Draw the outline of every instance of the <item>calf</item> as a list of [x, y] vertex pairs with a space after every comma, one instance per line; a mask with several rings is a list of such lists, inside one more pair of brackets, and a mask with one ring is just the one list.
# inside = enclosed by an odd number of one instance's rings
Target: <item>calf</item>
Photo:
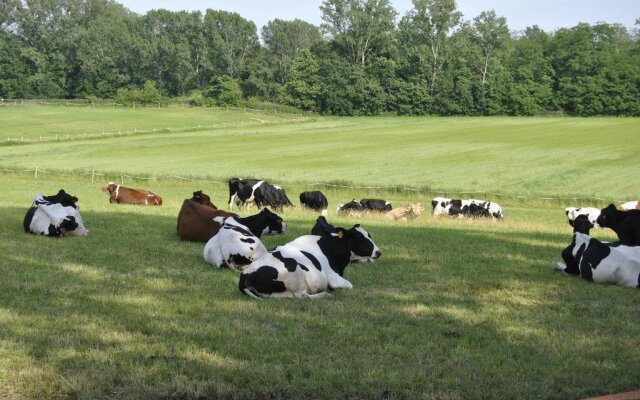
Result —
[[390, 211], [385, 214], [385, 220], [395, 221], [397, 220], [401, 221], [405, 221], [412, 220], [418, 217], [424, 209], [421, 205], [421, 203], [414, 204], [409, 204], [403, 207], [397, 208]]
[[84, 236], [88, 235], [89, 231], [85, 229], [82, 219], [79, 212], [79, 206], [76, 205], [78, 198], [67, 193], [62, 188], [56, 195], [50, 196], [44, 196], [38, 192], [33, 198], [32, 204], [25, 216], [23, 222], [23, 227], [25, 232], [38, 234], [48, 236], [60, 237], [65, 235], [78, 236]]
[[327, 209], [328, 205], [328, 201], [326, 197], [322, 192], [318, 191], [307, 191], [300, 193], [299, 197], [301, 205], [317, 212], [320, 212]]
[[162, 205], [162, 199], [160, 196], [153, 192], [145, 190], [128, 188], [114, 183], [115, 182], [109, 182], [106, 187], [102, 188], [102, 191], [109, 194], [109, 203], [142, 205], [155, 205], [159, 206]]
[[598, 225], [604, 228], [611, 228], [617, 235], [622, 245], [635, 246], [640, 245], [640, 210], [619, 211], [612, 203], [610, 205], [602, 209], [596, 221]]
[[382, 212], [387, 212], [392, 210], [392, 204], [387, 201], [380, 199], [363, 199], [360, 201], [365, 211]]
[[564, 263], [556, 262], [556, 269], [571, 275], [579, 275], [587, 280], [599, 283], [611, 283], [623, 286], [640, 288], [640, 246], [629, 246], [604, 243], [583, 233], [575, 231], [570, 245], [561, 252]]
[[574, 222], [576, 218], [580, 215], [585, 215], [591, 223], [595, 226], [599, 227], [596, 222], [598, 217], [600, 214], [600, 209], [595, 208], [591, 207], [584, 207], [578, 208], [572, 207], [568, 207], [564, 209], [568, 222], [570, 226], [574, 226]]
[[238, 216], [236, 214], [217, 209], [210, 200], [209, 196], [205, 194], [201, 191], [193, 192], [192, 198], [184, 200], [178, 215], [177, 226], [177, 233], [180, 240], [205, 243], [219, 231], [220, 225], [212, 219], [218, 217], [225, 219], [231, 216]]
[[242, 293], [254, 298], [261, 298], [267, 296], [278, 298], [317, 298], [329, 295], [328, 290], [339, 288], [352, 289], [352, 284], [342, 276], [349, 262], [361, 262], [372, 261], [380, 257], [382, 253], [372, 240], [370, 234], [359, 225], [355, 225], [351, 229], [335, 228], [335, 234], [330, 232], [324, 219], [323, 235], [305, 235], [275, 249], [254, 261], [242, 272], [239, 282], [239, 288]]
[[287, 227], [280, 217], [265, 208], [258, 214], [246, 218], [232, 217], [225, 218], [221, 217], [214, 218], [214, 222], [220, 225], [219, 232], [207, 241], [203, 253], [205, 261], [220, 268], [224, 266], [234, 270], [239, 270], [265, 254], [266, 249], [259, 238], [262, 235], [285, 233]]

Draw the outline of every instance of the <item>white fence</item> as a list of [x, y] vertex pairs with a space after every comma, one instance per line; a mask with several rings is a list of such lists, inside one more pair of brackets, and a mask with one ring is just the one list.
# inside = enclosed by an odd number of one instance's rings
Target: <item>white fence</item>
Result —
[[[559, 196], [560, 197], [545, 196], [519, 195], [485, 191], [449, 191], [393, 185], [361, 186], [333, 184], [329, 183], [316, 182], [303, 185], [331, 188], [368, 190], [403, 191], [441, 196], [473, 196], [480, 195], [486, 198], [496, 197], [546, 201], [596, 201], [612, 203], [623, 203], [631, 200], [630, 199], [620, 200], [589, 196], [583, 197]], [[89, 172], [66, 173], [57, 171], [48, 171], [37, 166], [32, 169], [18, 169], [0, 168], [0, 171], [7, 173], [20, 173], [32, 175], [36, 180], [41, 175], [79, 177], [90, 177], [92, 184], [98, 178], [106, 176], [117, 177], [120, 184], [124, 185], [126, 180], [164, 181], [185, 181], [199, 183], [222, 184], [226, 184], [227, 180], [214, 180], [199, 178], [193, 178], [174, 175], [168, 175], [148, 177], [138, 176], [120, 173], [104, 173], [98, 172], [94, 169]]]

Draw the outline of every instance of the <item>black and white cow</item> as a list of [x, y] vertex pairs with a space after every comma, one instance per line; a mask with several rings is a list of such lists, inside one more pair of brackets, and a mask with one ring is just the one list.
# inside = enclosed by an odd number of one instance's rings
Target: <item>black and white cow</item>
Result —
[[573, 227], [575, 219], [580, 215], [585, 215], [591, 223], [595, 226], [599, 228], [599, 225], [597, 225], [597, 219], [600, 214], [600, 209], [595, 208], [591, 207], [582, 207], [580, 208], [572, 207], [565, 208], [565, 212], [569, 225]]
[[328, 201], [326, 197], [322, 192], [318, 191], [305, 191], [301, 193], [299, 197], [301, 205], [305, 207], [313, 210], [317, 212], [320, 212], [327, 209], [328, 205]]
[[599, 283], [611, 283], [622, 286], [640, 288], [640, 246], [627, 246], [616, 243], [610, 243], [602, 242], [578, 230], [583, 230], [591, 224], [585, 216], [579, 216], [576, 220], [573, 237], [571, 244], [561, 252], [564, 263], [558, 262], [555, 267], [559, 270], [571, 275], [579, 275], [587, 280]]
[[335, 228], [336, 232], [322, 235], [305, 235], [274, 249], [255, 261], [242, 272], [239, 283], [239, 288], [242, 293], [254, 298], [270, 297], [281, 298], [317, 298], [329, 295], [328, 290], [339, 288], [352, 289], [352, 284], [342, 276], [349, 262], [360, 262], [373, 261], [383, 255], [370, 236], [360, 225], [355, 225], [351, 229]]
[[204, 258], [207, 263], [215, 265], [219, 268], [225, 266], [234, 270], [240, 270], [253, 261], [263, 256], [267, 251], [259, 238], [261, 235], [282, 234], [286, 232], [287, 226], [280, 217], [265, 208], [258, 214], [246, 218], [234, 217], [226, 217], [222, 216], [213, 218], [214, 222], [220, 224], [220, 230], [206, 243], [203, 253]]
[[228, 204], [231, 211], [233, 204], [239, 209], [247, 204], [255, 203], [258, 207], [267, 206], [277, 209], [282, 209], [283, 206], [291, 206], [293, 205], [288, 198], [283, 188], [279, 186], [272, 185], [263, 180], [231, 178], [228, 182], [229, 186], [229, 199]]
[[432, 215], [435, 216], [444, 215], [460, 217], [466, 216], [479, 217], [486, 217], [500, 219], [504, 218], [502, 209], [497, 203], [488, 201], [473, 199], [454, 199], [439, 197], [432, 199]]
[[365, 211], [382, 212], [387, 212], [392, 210], [392, 206], [390, 202], [380, 199], [362, 199], [360, 201]]
[[364, 211], [364, 207], [360, 202], [353, 199], [352, 201], [345, 204], [338, 204], [336, 207], [336, 214], [341, 215], [339, 214], [346, 215], [356, 215]]
[[640, 245], [640, 210], [632, 210], [624, 211], [618, 210], [612, 203], [610, 205], [602, 209], [597, 219], [597, 224], [604, 228], [610, 228], [616, 233], [621, 243], [625, 245], [634, 246]]
[[78, 236], [86, 236], [89, 232], [84, 226], [83, 221], [79, 212], [79, 206], [76, 205], [78, 198], [67, 193], [62, 188], [56, 195], [50, 196], [44, 196], [38, 192], [33, 198], [32, 205], [26, 214], [23, 221], [23, 225], [25, 232], [38, 234], [48, 236], [60, 237], [65, 235]]

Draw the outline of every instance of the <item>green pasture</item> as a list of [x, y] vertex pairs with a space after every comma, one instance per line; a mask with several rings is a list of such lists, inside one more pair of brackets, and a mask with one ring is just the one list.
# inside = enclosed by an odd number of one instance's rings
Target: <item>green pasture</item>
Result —
[[[628, 118], [456, 118], [430, 117], [318, 118], [305, 121], [198, 129], [194, 131], [135, 135], [97, 139], [64, 141], [0, 146], [0, 167], [7, 168], [58, 170], [151, 176], [174, 175], [185, 177], [206, 177], [225, 180], [232, 176], [261, 178], [285, 185], [293, 183], [339, 183], [354, 186], [405, 186], [433, 191], [464, 192], [485, 192], [512, 195], [547, 197], [595, 197], [614, 201], [632, 200], [640, 197], [636, 167], [640, 162], [640, 120]], [[227, 115], [223, 110], [159, 110], [149, 109], [135, 110], [24, 106], [0, 108], [0, 118], [14, 122], [0, 125], [0, 137], [13, 135], [12, 127], [21, 126], [35, 134], [31, 117], [48, 111], [57, 113], [50, 131], [45, 122], [40, 125], [42, 133], [50, 136], [77, 118], [94, 127], [85, 129], [95, 131], [106, 125], [111, 130], [140, 123], [151, 129], [171, 125], [165, 118], [182, 114], [195, 126], [200, 119], [209, 118], [228, 121], [250, 117], [243, 113]], [[85, 116], [99, 111], [103, 118], [93, 122]], [[275, 117], [270, 114], [251, 118], [265, 120]], [[291, 116], [277, 115], [290, 122]]]
[[[283, 116], [281, 121], [249, 127], [202, 128], [192, 131], [0, 146], [0, 399], [290, 399], [576, 399], [640, 389], [640, 290], [592, 283], [553, 270], [563, 248], [571, 242], [571, 230], [565, 221], [564, 206], [605, 205], [608, 201], [638, 199], [639, 119], [511, 118], [321, 118], [296, 123]], [[295, 205], [302, 190], [322, 189], [330, 201], [328, 221], [347, 228], [360, 222], [384, 253], [375, 263], [349, 265], [344, 276], [355, 286], [318, 301], [252, 300], [238, 292], [238, 273], [206, 265], [202, 256], [204, 244], [179, 242], [176, 235], [176, 219], [182, 200], [202, 188], [219, 208], [227, 208], [227, 177], [261, 177], [283, 185]], [[77, 196], [89, 237], [52, 239], [24, 233], [21, 223], [35, 193], [54, 194], [61, 188]], [[498, 201], [504, 209], [505, 221], [431, 218], [430, 201], [438, 190], [491, 192], [472, 196]], [[380, 216], [336, 217], [334, 205], [364, 196], [389, 199], [395, 207], [419, 200], [428, 209], [411, 223], [387, 222]], [[162, 207], [111, 205], [100, 189], [110, 180], [123, 180], [127, 186], [154, 190], [165, 199]], [[29, 113], [56, 111], [50, 125], [60, 128], [86, 110], [75, 107], [0, 107], [0, 137], [8, 136], [5, 118], [30, 130]], [[295, 207], [280, 213], [290, 227], [286, 235], [263, 238], [268, 249], [309, 232], [318, 214]], [[168, 110], [119, 110], [89, 127], [126, 125], [117, 112], [130, 112], [153, 128], [162, 128]], [[237, 118], [221, 111], [185, 109], [194, 123], [206, 115], [228, 121]], [[609, 230], [592, 230], [602, 240], [616, 240]], [[331, 184], [388, 188], [338, 188]]]

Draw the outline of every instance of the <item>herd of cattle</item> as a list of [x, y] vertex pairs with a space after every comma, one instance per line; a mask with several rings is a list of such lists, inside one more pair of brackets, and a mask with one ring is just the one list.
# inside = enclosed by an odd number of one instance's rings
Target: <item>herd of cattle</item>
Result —
[[[262, 235], [285, 234], [287, 226], [282, 218], [267, 208], [278, 211], [293, 205], [282, 188], [260, 180], [231, 178], [229, 182], [229, 211], [220, 210], [211, 202], [210, 197], [201, 191], [194, 192], [192, 198], [184, 200], [177, 218], [177, 233], [180, 240], [205, 243], [203, 254], [206, 263], [240, 271], [239, 290], [252, 298], [271, 297], [314, 298], [328, 295], [328, 289], [353, 287], [343, 276], [346, 266], [352, 262], [365, 262], [377, 260], [383, 254], [367, 231], [358, 224], [348, 229], [332, 226], [325, 218], [329, 204], [325, 195], [319, 191], [306, 191], [300, 194], [300, 202], [302, 206], [320, 213], [310, 233], [269, 251], [260, 240]], [[565, 212], [569, 223], [574, 229], [572, 243], [561, 252], [564, 263], [557, 262], [556, 268], [569, 274], [578, 275], [595, 282], [609, 282], [624, 286], [640, 287], [640, 207], [637, 202], [624, 203], [619, 211], [613, 204], [601, 210], [594, 208], [567, 208]], [[24, 231], [49, 236], [84, 236], [88, 234], [80, 215], [76, 197], [61, 190], [54, 196], [35, 195], [31, 206], [24, 218]], [[439, 197], [432, 199], [432, 216], [504, 218], [503, 211], [497, 203], [473, 199], [450, 199]], [[417, 218], [424, 208], [418, 203], [394, 209], [388, 201], [377, 199], [353, 200], [349, 203], [337, 205], [336, 215], [359, 215], [363, 212], [383, 212], [386, 220], [407, 221]], [[121, 204], [162, 205], [162, 198], [154, 192], [129, 188], [111, 182], [102, 190], [109, 195], [109, 202]], [[618, 234], [619, 241], [612, 243], [602, 242], [589, 236], [592, 227], [610, 228]], [[239, 210], [253, 204], [263, 209], [256, 214], [243, 218], [232, 212], [234, 205]]]

